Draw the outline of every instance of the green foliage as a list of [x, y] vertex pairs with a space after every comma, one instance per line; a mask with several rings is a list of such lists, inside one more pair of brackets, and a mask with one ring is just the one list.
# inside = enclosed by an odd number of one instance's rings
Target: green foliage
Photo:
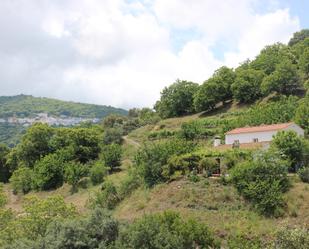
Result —
[[169, 211], [162, 214], [147, 215], [131, 224], [127, 229], [121, 231], [119, 238], [116, 244], [116, 248], [128, 248], [151, 249], [171, 249], [175, 248], [182, 249], [209, 248], [219, 248], [219, 243], [215, 241], [213, 235], [205, 224], [199, 222], [193, 219], [183, 219], [176, 213]]
[[34, 167], [34, 179], [33, 179], [35, 187], [42, 190], [48, 190], [56, 188], [60, 186], [62, 186], [64, 179], [64, 171], [65, 163], [63, 159], [59, 154], [55, 153], [56, 154], [50, 154], [46, 156], [36, 163]]
[[103, 138], [103, 142], [105, 145], [114, 144], [112, 143], [121, 144], [123, 140], [122, 135], [123, 137], [123, 130], [120, 128], [109, 128], [104, 131]]
[[278, 150], [283, 158], [289, 160], [292, 164], [292, 168], [294, 172], [298, 164], [300, 164], [303, 158], [303, 153], [304, 143], [302, 138], [298, 136], [298, 135], [295, 131], [289, 130], [287, 131], [279, 131], [274, 137], [271, 144], [272, 147]]
[[307, 95], [306, 97], [300, 100], [300, 102], [299, 106], [296, 111], [295, 116], [295, 122], [305, 129], [308, 134], [309, 130], [309, 96]]
[[297, 71], [297, 65], [294, 64], [293, 65], [291, 61], [287, 60], [282, 60], [276, 67], [275, 71], [273, 72], [269, 75], [264, 78], [261, 86], [262, 92], [266, 95], [271, 93], [272, 92], [277, 92], [283, 94], [288, 95], [292, 94], [296, 92], [300, 86], [300, 80]]
[[122, 200], [131, 195], [131, 193], [135, 190], [140, 186], [141, 186], [142, 182], [140, 178], [140, 177], [135, 169], [129, 169], [128, 175], [122, 180], [118, 190], [119, 196], [121, 200]]
[[177, 81], [168, 87], [165, 87], [161, 93], [160, 100], [156, 103], [155, 108], [160, 117], [165, 118], [174, 117], [183, 115], [194, 112], [193, 101], [193, 97], [198, 89], [198, 84], [190, 82], [177, 80]]
[[136, 167], [140, 175], [145, 182], [147, 186], [152, 186], [160, 182], [163, 182], [167, 180], [163, 173], [164, 168], [167, 164], [169, 159], [174, 155], [178, 155], [183, 154], [190, 152], [194, 150], [194, 144], [180, 140], [174, 139], [174, 140], [145, 144], [137, 153], [134, 160], [135, 167]]
[[116, 144], [111, 144], [103, 147], [102, 152], [102, 158], [106, 166], [113, 170], [121, 165], [122, 151], [122, 149], [120, 145]]
[[284, 161], [277, 155], [270, 152], [265, 152], [255, 156], [253, 160], [238, 164], [238, 165], [231, 170], [231, 180], [240, 194], [250, 201], [259, 212], [267, 216], [280, 216], [285, 205], [282, 194], [288, 190], [289, 186], [289, 181], [287, 177], [287, 163]]
[[90, 173], [90, 178], [93, 185], [96, 185], [102, 183], [104, 178], [107, 174], [108, 169], [105, 165], [104, 162], [98, 161], [97, 162], [96, 161], [92, 167], [91, 166]]
[[180, 134], [181, 137], [187, 140], [203, 139], [208, 138], [214, 135], [215, 135], [213, 130], [208, 128], [207, 123], [206, 125], [204, 121], [196, 120], [198, 121], [193, 121], [187, 122], [182, 124]]
[[240, 70], [236, 70], [236, 77], [235, 81], [232, 85], [231, 88], [235, 99], [242, 103], [251, 103], [261, 97], [261, 93], [260, 86], [262, 82], [264, 75], [262, 71], [253, 69], [238, 69]]
[[215, 108], [216, 104], [220, 101], [220, 92], [219, 85], [218, 85], [211, 79], [209, 79], [201, 85], [197, 91], [194, 96], [194, 107], [195, 111], [199, 112], [204, 111], [209, 111]]
[[9, 148], [6, 146], [2, 144], [0, 144], [0, 182], [4, 182], [4, 183], [8, 182], [8, 180], [10, 176], [9, 168], [7, 164], [7, 160], [6, 158], [9, 152]]
[[17, 146], [16, 150], [20, 163], [31, 168], [33, 168], [37, 160], [51, 152], [51, 149], [49, 145], [49, 141], [53, 134], [53, 128], [49, 127], [48, 125], [44, 124], [37, 123], [30, 127], [22, 138], [21, 143]]
[[4, 192], [3, 188], [3, 184], [1, 182], [0, 184], [0, 209], [4, 207], [6, 205], [7, 201], [7, 197]]
[[118, 203], [119, 203], [120, 199], [116, 186], [111, 182], [109, 181], [107, 181], [103, 183], [101, 191], [97, 192], [95, 196], [91, 201], [92, 202], [92, 206], [98, 206], [102, 208], [110, 209], [111, 210], [115, 208]]
[[65, 164], [64, 169], [64, 176], [65, 182], [66, 182], [72, 186], [71, 192], [74, 193], [78, 190], [77, 187], [79, 182], [82, 177], [86, 176], [88, 172], [88, 168], [81, 164], [82, 163], [74, 162], [69, 162]]
[[278, 64], [285, 60], [293, 61], [294, 57], [289, 47], [280, 43], [275, 43], [277, 44], [270, 45], [265, 47], [256, 58], [255, 60], [251, 62], [250, 66], [254, 69], [257, 70], [261, 70], [267, 75], [269, 75], [275, 71]]
[[289, 46], [293, 46], [298, 43], [309, 37], [309, 29], [301, 29], [303, 30], [294, 33], [292, 38], [290, 40], [288, 44]]
[[277, 234], [275, 244], [275, 248], [282, 249], [305, 249], [309, 248], [309, 231], [305, 229], [299, 228], [285, 228], [280, 230]]
[[309, 167], [306, 167], [299, 169], [298, 172], [297, 172], [301, 180], [306, 183], [309, 183]]
[[63, 115], [75, 117], [92, 118], [98, 118], [100, 119], [112, 113], [117, 113], [125, 115], [128, 113], [122, 109], [114, 108], [109, 106], [105, 106], [86, 104], [70, 102], [46, 98], [37, 98], [32, 96], [26, 95], [18, 95], [16, 96], [6, 97], [4, 96], [0, 97], [0, 117], [11, 117], [15, 115], [19, 117], [31, 117], [35, 114], [42, 113], [49, 113], [50, 115], [59, 116]]
[[165, 130], [156, 131], [152, 131], [148, 136], [148, 137], [150, 140], [161, 139], [169, 138], [175, 136], [177, 133], [175, 131], [171, 131], [167, 130], [163, 129]]
[[48, 226], [46, 234], [41, 243], [43, 245], [48, 246], [48, 249], [56, 249], [63, 248], [78, 249], [107, 248], [111, 243], [115, 241], [118, 235], [118, 222], [111, 217], [106, 211], [97, 208], [91, 213], [89, 217], [84, 218], [77, 220], [68, 221], [62, 222], [53, 222]]
[[27, 167], [19, 167], [18, 169], [14, 171], [10, 179], [10, 182], [14, 193], [16, 194], [21, 193], [25, 194], [29, 192], [33, 187], [34, 175], [33, 170]]

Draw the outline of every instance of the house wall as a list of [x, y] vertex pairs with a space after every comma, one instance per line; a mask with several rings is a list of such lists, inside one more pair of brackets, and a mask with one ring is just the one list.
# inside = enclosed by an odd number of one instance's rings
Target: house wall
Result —
[[[266, 142], [271, 141], [273, 137], [279, 131], [264, 131], [262, 132], [243, 133], [235, 134], [227, 134], [225, 137], [225, 143], [228, 144], [233, 144], [235, 140], [239, 140], [239, 143], [252, 143], [253, 141], [253, 139], [257, 138], [258, 140], [258, 142]], [[284, 129], [285, 130], [294, 130], [298, 135], [303, 136], [304, 136], [304, 131], [302, 128], [295, 124], [291, 124], [290, 126]]]

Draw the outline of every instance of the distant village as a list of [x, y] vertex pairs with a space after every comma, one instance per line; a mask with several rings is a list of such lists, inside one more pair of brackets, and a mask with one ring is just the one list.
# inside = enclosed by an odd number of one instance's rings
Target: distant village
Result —
[[88, 122], [97, 123], [101, 120], [97, 118], [90, 119], [78, 117], [71, 117], [64, 115], [62, 115], [58, 117], [49, 116], [49, 114], [47, 113], [39, 113], [34, 116], [35, 117], [30, 117], [20, 118], [15, 116], [6, 118], [0, 118], [0, 123], [16, 124], [25, 126], [26, 127], [30, 126], [35, 123], [45, 123], [52, 126], [73, 126], [79, 124], [83, 122]]

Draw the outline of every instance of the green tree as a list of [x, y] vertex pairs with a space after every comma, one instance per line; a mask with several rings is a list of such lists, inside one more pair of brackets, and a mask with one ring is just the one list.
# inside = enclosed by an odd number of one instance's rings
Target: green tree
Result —
[[123, 140], [122, 135], [123, 137], [123, 130], [120, 128], [109, 128], [104, 131], [103, 138], [103, 142], [105, 145], [114, 144], [112, 143], [121, 144]]
[[211, 79], [202, 84], [197, 91], [194, 96], [194, 107], [197, 112], [204, 111], [208, 111], [214, 109], [216, 105], [219, 101], [220, 95], [219, 97], [220, 92], [219, 89], [220, 91], [219, 85]]
[[37, 160], [51, 152], [51, 148], [49, 146], [49, 141], [53, 134], [53, 128], [49, 127], [48, 125], [44, 124], [37, 123], [32, 126], [28, 129], [26, 133], [23, 137], [21, 143], [17, 147], [15, 151], [20, 162], [24, 165], [32, 168]]
[[29, 192], [33, 187], [34, 174], [32, 169], [31, 169], [27, 167], [19, 167], [18, 169], [14, 171], [9, 181], [10, 181], [13, 191], [16, 194], [21, 193], [25, 194]]
[[9, 148], [6, 145], [0, 144], [0, 182], [4, 182], [4, 183], [8, 182], [8, 180], [10, 176], [9, 168], [7, 164], [7, 160], [6, 158], [9, 152]]
[[155, 109], [162, 118], [176, 117], [179, 116], [191, 113], [194, 111], [193, 100], [194, 95], [198, 89], [198, 84], [190, 82], [177, 80], [177, 81], [168, 87], [165, 87], [161, 93], [160, 99], [155, 105]]
[[145, 182], [147, 186], [151, 187], [158, 183], [163, 182], [168, 180], [164, 174], [164, 168], [167, 167], [168, 160], [174, 155], [179, 155], [191, 152], [196, 148], [193, 143], [180, 140], [170, 140], [168, 141], [145, 144], [137, 153], [134, 159], [134, 164], [137, 169], [138, 173]]
[[301, 86], [297, 71], [297, 66], [289, 61], [288, 60], [284, 60], [276, 66], [276, 70], [272, 73], [264, 78], [261, 87], [262, 91], [265, 95], [270, 93], [273, 92], [277, 92], [282, 94], [289, 95], [295, 93], [297, 89]]
[[38, 188], [42, 190], [47, 190], [56, 188], [62, 186], [64, 179], [64, 169], [65, 163], [63, 159], [58, 153], [53, 153], [55, 154], [50, 154], [46, 156], [36, 163], [34, 167], [34, 185]]
[[288, 44], [289, 46], [293, 46], [298, 43], [302, 41], [307, 38], [309, 38], [309, 29], [301, 29], [303, 30], [294, 33], [292, 38], [290, 40]]
[[104, 162], [102, 162], [99, 160], [94, 163], [95, 164], [91, 167], [90, 172], [90, 178], [93, 185], [96, 185], [102, 183], [104, 178], [107, 174], [108, 173], [108, 169], [105, 165]]
[[300, 103], [296, 111], [295, 116], [295, 122], [305, 129], [307, 133], [308, 131], [309, 133], [309, 96], [306, 96], [306, 97], [300, 100]]
[[83, 177], [87, 175], [88, 171], [87, 167], [86, 166], [81, 164], [82, 163], [74, 162], [69, 162], [65, 164], [64, 169], [64, 178], [66, 182], [72, 186], [71, 192], [72, 194], [76, 192], [77, 192], [78, 188], [77, 188], [79, 180]]
[[272, 73], [276, 70], [276, 66], [284, 60], [288, 60], [294, 62], [295, 59], [292, 52], [290, 48], [280, 43], [276, 43], [276, 44], [271, 45], [264, 48], [256, 58], [255, 60], [250, 63], [250, 67], [256, 70], [260, 70], [264, 72], [266, 76]]
[[278, 150], [283, 157], [291, 162], [292, 170], [295, 171], [297, 166], [301, 164], [303, 157], [303, 151], [304, 145], [303, 140], [295, 131], [289, 130], [287, 131], [279, 131], [274, 137], [271, 144], [272, 147]]
[[261, 93], [260, 86], [264, 76], [263, 72], [258, 70], [250, 69], [238, 69], [240, 70], [236, 70], [236, 77], [235, 81], [231, 86], [234, 98], [240, 102], [243, 103], [248, 103], [253, 102], [259, 98], [260, 96], [261, 98]]
[[217, 95], [219, 96], [219, 100], [224, 102], [224, 101], [232, 99], [233, 95], [231, 90], [231, 86], [234, 82], [236, 77], [235, 72], [231, 69], [225, 66], [223, 66], [216, 70], [212, 77], [213, 81], [217, 84], [219, 91], [219, 92]]
[[122, 149], [120, 145], [116, 144], [110, 144], [112, 145], [107, 145], [103, 147], [102, 152], [102, 157], [106, 166], [113, 170], [121, 165], [122, 151]]

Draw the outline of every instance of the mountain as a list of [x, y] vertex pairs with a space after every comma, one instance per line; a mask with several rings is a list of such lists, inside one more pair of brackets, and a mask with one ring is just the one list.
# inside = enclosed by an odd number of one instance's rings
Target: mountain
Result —
[[38, 97], [34, 97], [30, 95], [18, 95], [16, 96], [0, 96], [0, 143], [4, 143], [13, 146], [18, 142], [21, 136], [28, 126], [32, 125], [35, 122], [39, 122], [48, 123], [49, 125], [68, 126], [72, 126], [85, 121], [97, 122], [106, 116], [113, 113], [115, 114], [128, 115], [126, 110], [109, 106], [89, 104], [71, 102], [48, 98]]
[[109, 106], [89, 104], [80, 103], [65, 101], [54, 99], [48, 98], [34, 97], [30, 95], [18, 95], [16, 96], [0, 96], [0, 118], [6, 118], [15, 116], [23, 118], [24, 117], [33, 117], [37, 114], [42, 113], [46, 113], [52, 116], [59, 116], [63, 115], [71, 117], [92, 118], [96, 118], [101, 119], [109, 114], [114, 113], [125, 115], [128, 114], [126, 110]]

